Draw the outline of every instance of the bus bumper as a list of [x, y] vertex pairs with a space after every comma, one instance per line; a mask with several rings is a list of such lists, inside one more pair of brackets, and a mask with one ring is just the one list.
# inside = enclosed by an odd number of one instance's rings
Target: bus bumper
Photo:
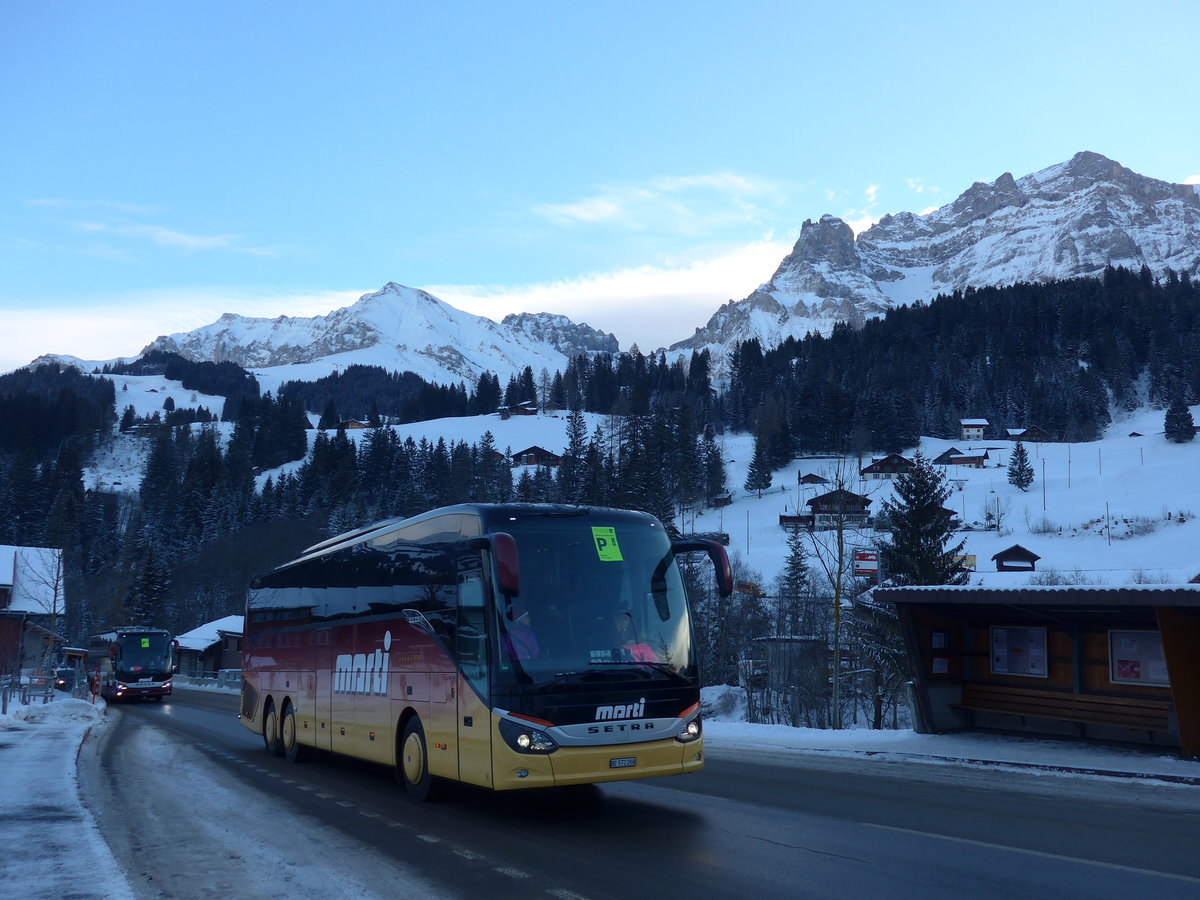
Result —
[[512, 750], [501, 740], [495, 741], [494, 790], [502, 790], [564, 786], [610, 782], [669, 775], [676, 775], [699, 771], [703, 766], [703, 739], [682, 743], [672, 738], [646, 742], [592, 747], [561, 747], [548, 755], [520, 754]]
[[149, 685], [125, 684], [116, 684], [112, 685], [109, 695], [111, 699], [122, 700], [163, 698], [172, 695], [172, 685], [169, 681], [164, 683]]

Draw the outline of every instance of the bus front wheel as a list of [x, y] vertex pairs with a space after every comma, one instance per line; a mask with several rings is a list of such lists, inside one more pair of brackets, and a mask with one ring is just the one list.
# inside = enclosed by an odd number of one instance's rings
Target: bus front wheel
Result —
[[279, 719], [273, 702], [269, 702], [264, 710], [263, 733], [264, 745], [269, 753], [276, 756], [283, 756], [283, 746], [280, 736]]
[[306, 748], [298, 741], [297, 724], [297, 719], [294, 708], [291, 703], [287, 701], [280, 725], [281, 733], [280, 738], [283, 754], [289, 762], [296, 763], [303, 762], [306, 757]]
[[404, 728], [397, 768], [398, 779], [410, 796], [419, 801], [429, 800], [433, 794], [434, 783], [429, 771], [427, 747], [423, 727], [419, 719], [413, 716]]

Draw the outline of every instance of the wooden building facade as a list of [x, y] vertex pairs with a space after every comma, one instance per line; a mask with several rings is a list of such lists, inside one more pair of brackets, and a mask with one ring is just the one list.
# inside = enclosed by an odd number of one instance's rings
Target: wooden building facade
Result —
[[1181, 585], [1065, 586], [1027, 586], [1003, 589], [965, 586], [879, 588], [875, 599], [895, 603], [913, 676], [915, 728], [934, 733], [980, 728], [1178, 747], [1186, 756], [1200, 755], [1200, 584]]

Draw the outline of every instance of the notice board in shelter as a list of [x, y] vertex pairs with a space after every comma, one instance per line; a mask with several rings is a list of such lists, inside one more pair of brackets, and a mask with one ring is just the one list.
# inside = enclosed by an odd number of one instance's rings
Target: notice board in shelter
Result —
[[1047, 678], [1046, 628], [1041, 627], [1022, 627], [990, 626], [991, 670], [992, 674]]
[[1109, 630], [1109, 641], [1110, 679], [1113, 683], [1167, 686], [1169, 682], [1161, 636], [1158, 631], [1133, 630]]

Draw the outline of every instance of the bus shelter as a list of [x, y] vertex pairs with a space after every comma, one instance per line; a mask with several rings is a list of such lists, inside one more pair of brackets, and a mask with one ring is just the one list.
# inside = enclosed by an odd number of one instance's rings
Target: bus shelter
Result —
[[1179, 749], [1186, 756], [1200, 756], [1200, 584], [1130, 586], [1027, 586], [1007, 588], [960, 586], [917, 586], [876, 588], [875, 599], [895, 603], [913, 678], [914, 728], [934, 733], [980, 728], [1158, 745]]

